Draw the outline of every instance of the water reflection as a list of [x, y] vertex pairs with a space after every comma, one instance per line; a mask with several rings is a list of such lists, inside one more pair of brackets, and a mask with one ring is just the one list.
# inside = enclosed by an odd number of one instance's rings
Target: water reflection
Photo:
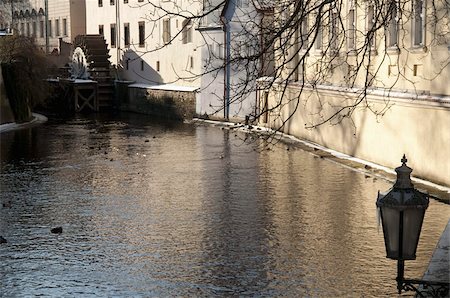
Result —
[[[0, 297], [41, 295], [64, 296], [219, 296], [227, 295], [296, 296], [395, 296], [395, 262], [386, 259], [381, 231], [377, 230], [375, 199], [377, 191], [390, 188], [386, 182], [369, 178], [299, 150], [286, 150], [281, 146], [269, 151], [254, 151], [257, 144], [243, 145], [233, 132], [212, 127], [170, 123], [156, 124], [142, 116], [125, 114], [113, 119], [80, 118], [1, 135], [1, 187], [0, 202], [12, 201], [12, 208], [0, 208], [0, 234], [9, 240], [9, 244], [0, 246]], [[417, 260], [407, 263], [407, 276], [420, 278], [450, 214], [449, 206], [432, 201], [426, 216]], [[62, 224], [65, 233], [59, 235], [49, 234], [49, 228]]]

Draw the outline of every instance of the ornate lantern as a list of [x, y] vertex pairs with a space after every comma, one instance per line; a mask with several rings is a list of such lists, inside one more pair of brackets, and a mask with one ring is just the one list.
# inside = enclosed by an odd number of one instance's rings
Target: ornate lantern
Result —
[[420, 286], [424, 289], [430, 290], [434, 296], [441, 296], [445, 297], [449, 291], [449, 283], [434, 282], [414, 279], [404, 279], [404, 260], [414, 260], [416, 257], [416, 251], [418, 243], [425, 212], [429, 204], [428, 195], [421, 192], [415, 189], [411, 181], [410, 175], [413, 170], [406, 165], [407, 160], [405, 154], [402, 159], [402, 165], [395, 169], [397, 175], [397, 179], [392, 189], [383, 194], [379, 192], [376, 204], [379, 209], [383, 228], [387, 257], [392, 259], [397, 260], [397, 287], [399, 295], [402, 290], [409, 291], [415, 291], [421, 296]]

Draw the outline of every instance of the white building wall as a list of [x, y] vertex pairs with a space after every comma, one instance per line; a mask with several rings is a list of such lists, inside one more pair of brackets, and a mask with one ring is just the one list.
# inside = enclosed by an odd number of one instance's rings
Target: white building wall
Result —
[[[109, 46], [112, 64], [117, 66], [121, 79], [130, 80], [142, 83], [153, 84], [173, 84], [200, 87], [200, 52], [201, 36], [193, 29], [197, 26], [194, 20], [192, 31], [192, 42], [183, 44], [181, 30], [183, 21], [188, 17], [196, 14], [201, 8], [201, 2], [194, 2], [185, 3], [181, 1], [173, 2], [159, 2], [154, 4], [172, 12], [180, 12], [181, 16], [164, 16], [164, 12], [147, 3], [136, 0], [129, 0], [127, 4], [116, 0], [114, 5], [110, 5], [110, 0], [103, 0], [103, 6], [99, 7], [97, 0], [87, 2], [87, 34], [99, 34], [99, 25], [103, 25], [104, 36]], [[163, 41], [163, 23], [164, 19], [170, 19], [171, 35], [173, 39], [170, 43], [165, 45]], [[145, 42], [143, 46], [139, 46], [139, 22], [145, 22]], [[124, 24], [129, 23], [130, 39], [130, 45], [125, 47]], [[115, 47], [111, 46], [111, 24], [115, 24], [117, 40]]]
[[[255, 84], [259, 69], [259, 62], [250, 63], [246, 58], [238, 59], [259, 50], [259, 29], [257, 25], [260, 21], [260, 15], [250, 1], [242, 1], [230, 1], [225, 17], [228, 21], [230, 50], [229, 85], [229, 119], [244, 120], [246, 116], [254, 114], [256, 107], [256, 97]], [[203, 72], [200, 97], [197, 106], [197, 114], [214, 118], [224, 118], [225, 100], [225, 87], [226, 83], [224, 77], [225, 73], [226, 39], [220, 18], [215, 14], [204, 21], [199, 29], [206, 43], [202, 49], [202, 64]]]

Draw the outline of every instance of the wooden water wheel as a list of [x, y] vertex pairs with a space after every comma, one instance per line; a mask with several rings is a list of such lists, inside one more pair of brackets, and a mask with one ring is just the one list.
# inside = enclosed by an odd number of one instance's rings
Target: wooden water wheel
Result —
[[[83, 53], [83, 55], [79, 54], [77, 59], [81, 61], [85, 58], [87, 69], [87, 73], [84, 77], [98, 82], [97, 91], [98, 104], [100, 109], [106, 109], [114, 107], [114, 85], [113, 78], [111, 75], [111, 64], [109, 60], [110, 57], [108, 47], [104, 38], [102, 35], [78, 35], [74, 41], [74, 53]], [[79, 67], [82, 71], [83, 67]]]

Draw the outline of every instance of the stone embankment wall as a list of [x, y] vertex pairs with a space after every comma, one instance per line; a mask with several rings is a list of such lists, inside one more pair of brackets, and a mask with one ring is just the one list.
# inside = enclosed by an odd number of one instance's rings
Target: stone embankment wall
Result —
[[[137, 112], [163, 118], [180, 120], [193, 118], [195, 113], [195, 92], [185, 91], [163, 90], [156, 90], [138, 87], [140, 88], [129, 87], [125, 85], [118, 85], [117, 90], [119, 105], [119, 109], [125, 111]], [[123, 88], [128, 88], [128, 93], [127, 90]]]
[[15, 121], [11, 108], [8, 98], [6, 95], [6, 89], [4, 83], [2, 72], [2, 66], [0, 63], [0, 124], [9, 123], [14, 122]]

